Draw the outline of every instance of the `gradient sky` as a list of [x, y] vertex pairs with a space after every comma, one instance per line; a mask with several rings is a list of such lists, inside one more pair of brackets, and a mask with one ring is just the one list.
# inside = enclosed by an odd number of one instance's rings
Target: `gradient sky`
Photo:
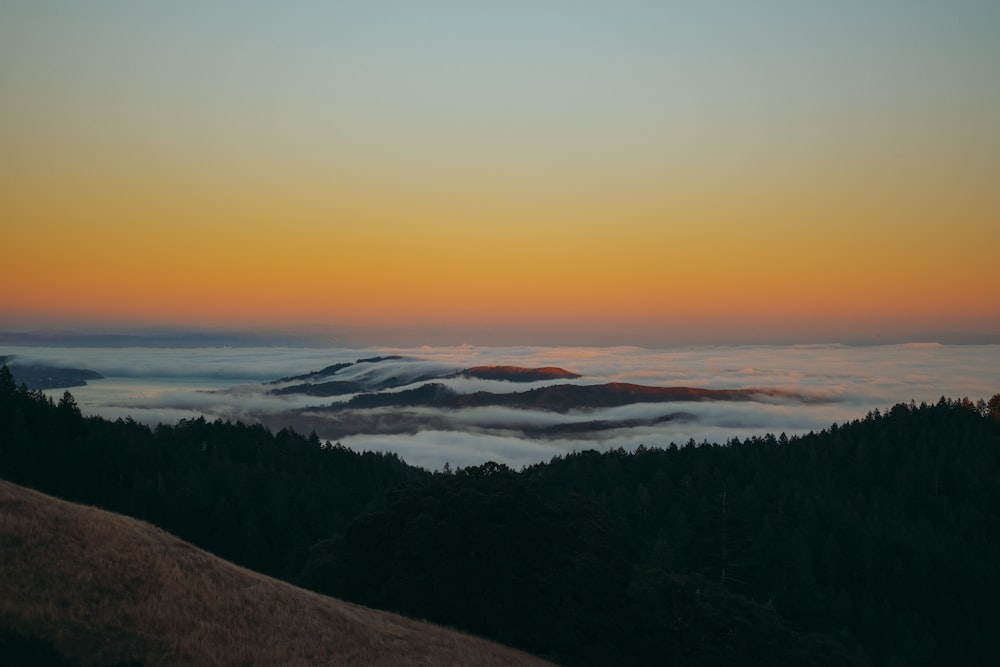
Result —
[[0, 329], [151, 324], [231, 328], [299, 326], [486, 329], [498, 326], [549, 335], [584, 331], [611, 342], [832, 340], [954, 331], [1000, 335], [1000, 5], [996, 0], [791, 2], [554, 1], [423, 2], [61, 2], [8, 0], [0, 4], [0, 215], [4, 254], [0, 267]]

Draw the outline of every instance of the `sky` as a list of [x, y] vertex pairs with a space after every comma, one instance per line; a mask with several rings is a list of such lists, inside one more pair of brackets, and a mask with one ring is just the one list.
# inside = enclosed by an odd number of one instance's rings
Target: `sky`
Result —
[[954, 333], [1000, 335], [1000, 66], [1000, 5], [993, 0], [842, 2], [501, 1], [173, 2], [7, 0], [0, 5], [0, 215], [4, 250], [0, 271], [0, 331], [141, 326], [396, 332], [399, 345], [458, 331], [496, 343], [613, 343], [875, 341]]

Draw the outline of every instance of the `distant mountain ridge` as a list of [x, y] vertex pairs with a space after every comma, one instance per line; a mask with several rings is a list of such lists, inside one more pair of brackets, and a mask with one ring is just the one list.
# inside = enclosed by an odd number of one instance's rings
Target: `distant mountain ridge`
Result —
[[76, 387], [88, 385], [88, 380], [97, 380], [105, 378], [99, 373], [90, 369], [64, 367], [37, 363], [23, 363], [18, 361], [16, 355], [0, 355], [0, 365], [6, 364], [13, 375], [18, 384], [24, 383], [29, 389], [38, 390]]
[[660, 387], [617, 382], [592, 385], [558, 384], [532, 389], [522, 392], [498, 393], [486, 391], [461, 394], [440, 383], [428, 383], [417, 388], [388, 393], [369, 393], [357, 395], [347, 401], [332, 404], [324, 409], [330, 411], [387, 407], [411, 407], [422, 406], [442, 408], [461, 408], [499, 406], [543, 410], [564, 413], [576, 409], [617, 407], [637, 403], [651, 403], [689, 401], [752, 401], [770, 397], [795, 398], [804, 402], [817, 402], [823, 399], [785, 390], [757, 388], [739, 389], [705, 389], [685, 387]]
[[[622, 382], [590, 382], [578, 373], [555, 366], [481, 365], [457, 369], [440, 363], [392, 354], [333, 364], [318, 371], [287, 377], [267, 384], [280, 385], [268, 391], [273, 395], [309, 396], [336, 399], [329, 403], [298, 408], [289, 412], [302, 427], [316, 429], [324, 438], [337, 439], [359, 434], [412, 434], [429, 430], [449, 430], [454, 428], [446, 414], [468, 409], [501, 408], [546, 413], [559, 422], [546, 424], [507, 415], [499, 419], [482, 412], [473, 417], [477, 432], [534, 439], [597, 438], [616, 430], [655, 426], [669, 422], [697, 422], [699, 417], [687, 411], [672, 411], [654, 415], [628, 416], [605, 414], [581, 421], [579, 413], [562, 419], [553, 416], [635, 405], [686, 402], [764, 402], [790, 399], [807, 405], [832, 401], [828, 397], [778, 388], [761, 387], [713, 389], [681, 386], [653, 386]], [[523, 391], [511, 391], [501, 385], [529, 384]], [[280, 422], [265, 414], [260, 419], [277, 427]], [[486, 388], [474, 391], [477, 379]]]
[[[530, 368], [511, 365], [479, 366], [457, 370], [417, 359], [396, 355], [388, 355], [359, 359], [354, 362], [337, 363], [314, 372], [282, 378], [268, 383], [272, 385], [294, 383], [269, 391], [275, 395], [290, 395], [299, 394], [323, 397], [344, 395], [398, 388], [421, 382], [465, 377], [479, 379], [526, 383], [550, 380], [580, 379], [579, 374], [554, 366]], [[412, 363], [414, 372], [393, 374], [386, 376], [378, 373], [379, 365], [387, 361], [401, 361]], [[352, 379], [342, 379], [347, 371], [351, 371]]]
[[478, 366], [465, 369], [456, 375], [461, 376], [493, 380], [501, 380], [513, 382], [531, 382], [558, 379], [572, 379], [581, 378], [579, 374], [557, 367], [550, 366], [535, 368], [528, 368], [506, 365], [498, 366]]

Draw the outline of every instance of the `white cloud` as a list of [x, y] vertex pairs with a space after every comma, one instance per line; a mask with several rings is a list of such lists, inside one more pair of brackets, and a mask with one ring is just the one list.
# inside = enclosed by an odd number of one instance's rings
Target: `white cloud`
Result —
[[[718, 346], [651, 350], [629, 347], [476, 347], [344, 349], [292, 348], [197, 348], [189, 349], [0, 347], [0, 351], [25, 361], [89, 368], [107, 377], [72, 391], [85, 412], [113, 418], [129, 416], [152, 424], [205, 414], [208, 418], [261, 419], [276, 429], [289, 424], [302, 431], [342, 428], [351, 414], [296, 411], [344, 400], [350, 397], [273, 396], [262, 382], [369, 357], [399, 354], [408, 359], [354, 365], [335, 378], [380, 382], [393, 377], [413, 378], [481, 365], [558, 366], [583, 375], [576, 383], [630, 382], [650, 385], [732, 389], [763, 388], [816, 397], [823, 402], [806, 402], [774, 396], [751, 402], [710, 402], [641, 404], [557, 414], [501, 407], [447, 410], [429, 408], [371, 411], [364, 416], [371, 431], [338, 438], [352, 448], [396, 451], [410, 463], [438, 469], [446, 460], [455, 465], [473, 465], [492, 458], [518, 467], [576, 449], [651, 446], [785, 432], [789, 434], [818, 430], [900, 402], [934, 402], [941, 396], [987, 398], [1000, 391], [1000, 345], [918, 345], [856, 347], [839, 345], [781, 346]], [[678, 412], [691, 416], [648, 425], [604, 430], [573, 438], [525, 439], [519, 430], [591, 421], [651, 420]], [[443, 382], [460, 393], [523, 391], [553, 382], [517, 383], [454, 377]]]

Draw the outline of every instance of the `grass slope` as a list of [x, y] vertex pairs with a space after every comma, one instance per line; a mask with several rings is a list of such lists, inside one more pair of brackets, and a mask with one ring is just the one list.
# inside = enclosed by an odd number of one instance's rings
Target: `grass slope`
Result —
[[137, 662], [148, 665], [354, 665], [377, 666], [439, 665], [548, 665], [542, 660], [484, 640], [439, 627], [312, 593], [239, 567], [208, 554], [149, 524], [105, 511], [64, 501], [0, 480], [0, 632], [48, 641], [62, 654], [85, 664]]

